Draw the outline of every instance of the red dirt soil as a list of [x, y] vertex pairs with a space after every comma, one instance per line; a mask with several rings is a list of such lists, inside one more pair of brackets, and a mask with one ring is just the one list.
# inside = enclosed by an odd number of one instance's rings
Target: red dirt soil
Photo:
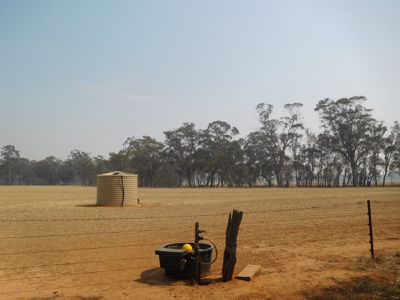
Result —
[[[143, 207], [95, 207], [96, 188], [70, 187], [0, 187], [0, 299], [252, 299], [339, 299], [374, 296], [370, 299], [384, 299], [385, 292], [396, 298], [400, 289], [399, 269], [400, 231], [400, 188], [296, 189], [261, 188], [253, 189], [139, 189]], [[235, 269], [236, 274], [248, 264], [261, 264], [262, 270], [249, 282], [236, 280], [226, 283], [215, 283], [205, 286], [192, 286], [184, 281], [176, 281], [165, 277], [154, 251], [162, 243], [193, 240], [194, 224], [197, 220], [222, 253], [224, 246], [224, 232], [228, 215], [232, 209], [244, 210], [244, 215], [238, 239], [238, 262]], [[373, 222], [375, 234], [377, 260], [373, 263], [369, 258], [367, 199], [372, 201]], [[221, 256], [212, 267], [212, 277], [220, 276], [222, 260]], [[360, 289], [360, 295], [353, 294]]]

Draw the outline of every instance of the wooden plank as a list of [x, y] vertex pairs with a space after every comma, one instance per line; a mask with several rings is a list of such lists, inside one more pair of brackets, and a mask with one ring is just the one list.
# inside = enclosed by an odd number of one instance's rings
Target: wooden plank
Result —
[[261, 266], [259, 265], [247, 265], [240, 273], [236, 275], [236, 278], [248, 281], [250, 281], [261, 268]]

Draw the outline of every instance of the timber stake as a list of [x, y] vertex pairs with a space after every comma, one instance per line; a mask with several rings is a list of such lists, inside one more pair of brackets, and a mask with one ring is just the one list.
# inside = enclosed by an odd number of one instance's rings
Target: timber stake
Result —
[[222, 273], [224, 282], [231, 281], [234, 270], [235, 265], [237, 260], [236, 255], [237, 241], [237, 237], [239, 229], [240, 224], [242, 219], [243, 213], [242, 211], [233, 210], [232, 214], [229, 214], [229, 217], [226, 232], [226, 245], [224, 253], [223, 266]]
[[369, 239], [370, 247], [371, 259], [374, 259], [374, 248], [373, 235], [372, 218], [371, 209], [370, 200], [367, 200], [368, 214], [369, 224], [368, 222], [369, 229], [369, 233], [370, 241]]

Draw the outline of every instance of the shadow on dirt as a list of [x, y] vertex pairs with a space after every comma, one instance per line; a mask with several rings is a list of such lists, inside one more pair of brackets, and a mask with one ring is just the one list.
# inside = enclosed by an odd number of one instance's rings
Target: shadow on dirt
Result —
[[140, 275], [140, 278], [135, 280], [135, 282], [144, 283], [144, 284], [153, 285], [157, 285], [161, 286], [168, 285], [172, 285], [178, 283], [182, 283], [184, 284], [190, 281], [188, 280], [183, 280], [175, 279], [168, 277], [164, 274], [164, 270], [159, 268], [154, 268], [143, 271]]
[[[169, 285], [192, 285], [192, 280], [190, 277], [180, 278], [173, 278], [166, 276], [163, 269], [157, 268], [152, 268], [141, 273], [140, 278], [134, 281], [137, 282], [152, 285], [164, 286]], [[210, 274], [207, 276], [202, 278], [199, 285], [205, 285], [222, 282], [222, 277], [216, 275]]]
[[98, 206], [95, 204], [79, 204], [75, 206], [78, 207], [100, 207], [102, 206]]

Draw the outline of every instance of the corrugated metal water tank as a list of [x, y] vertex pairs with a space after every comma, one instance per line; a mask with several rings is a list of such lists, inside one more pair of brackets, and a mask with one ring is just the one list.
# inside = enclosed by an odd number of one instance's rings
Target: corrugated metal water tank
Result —
[[137, 205], [138, 194], [137, 191], [137, 182], [138, 182], [136, 174], [132, 174], [119, 171], [107, 173], [97, 175], [97, 205], [102, 206], [118, 206], [133, 205]]

